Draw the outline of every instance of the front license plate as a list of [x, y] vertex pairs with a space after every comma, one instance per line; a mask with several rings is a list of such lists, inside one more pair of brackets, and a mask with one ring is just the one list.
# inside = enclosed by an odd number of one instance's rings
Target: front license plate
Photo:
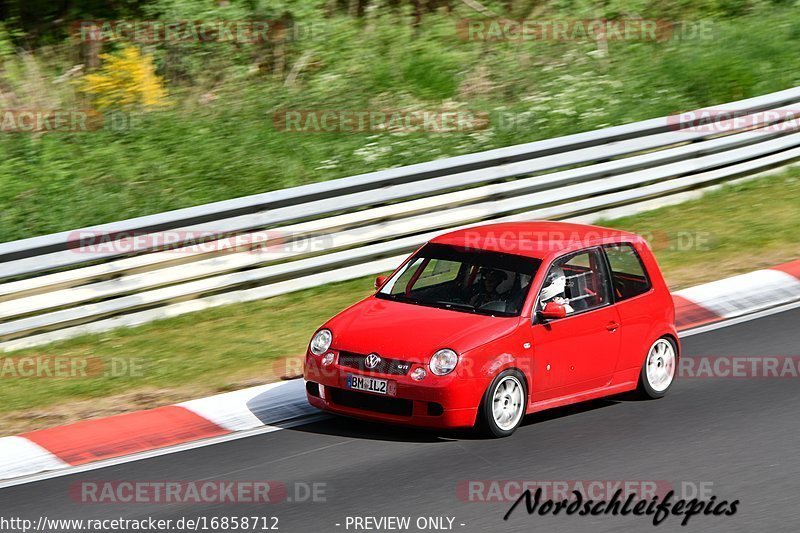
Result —
[[389, 391], [389, 381], [387, 380], [348, 374], [346, 378], [346, 386], [351, 389], [386, 395]]

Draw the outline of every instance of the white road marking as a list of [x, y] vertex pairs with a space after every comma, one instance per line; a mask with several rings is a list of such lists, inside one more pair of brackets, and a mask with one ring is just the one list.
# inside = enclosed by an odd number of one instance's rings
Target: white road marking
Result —
[[42, 447], [30, 440], [19, 436], [0, 437], [0, 457], [4, 458], [4, 475], [17, 477], [26, 476], [44, 470], [50, 470], [68, 468], [69, 465]]
[[771, 309], [767, 309], [757, 312], [727, 319], [721, 321], [693, 328], [678, 333], [680, 338], [687, 337], [719, 329], [736, 325], [753, 320], [791, 310], [800, 307], [800, 301], [796, 301], [776, 307]]
[[739, 275], [681, 290], [674, 293], [723, 318], [733, 318], [745, 313], [767, 309], [800, 299], [800, 281], [792, 275], [779, 270], [765, 269]]

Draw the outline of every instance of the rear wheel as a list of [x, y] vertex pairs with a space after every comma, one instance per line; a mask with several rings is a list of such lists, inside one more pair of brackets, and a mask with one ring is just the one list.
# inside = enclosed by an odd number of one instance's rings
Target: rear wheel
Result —
[[511, 435], [519, 426], [525, 413], [527, 402], [527, 391], [522, 374], [518, 370], [509, 369], [498, 374], [487, 389], [482, 402], [479, 415], [479, 424], [484, 433], [492, 437], [505, 437]]
[[667, 337], [662, 337], [655, 341], [649, 351], [641, 370], [639, 384], [639, 392], [642, 397], [655, 399], [663, 397], [667, 392], [673, 383], [677, 367], [677, 348], [673, 340]]

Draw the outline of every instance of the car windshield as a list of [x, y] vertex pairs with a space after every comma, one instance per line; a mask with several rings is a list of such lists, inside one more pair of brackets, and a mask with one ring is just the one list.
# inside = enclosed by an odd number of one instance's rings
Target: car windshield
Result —
[[520, 313], [532, 280], [541, 262], [537, 259], [516, 255], [436, 244], [427, 244], [409, 261], [387, 281], [376, 296], [380, 298], [465, 312], [497, 316], [516, 316]]

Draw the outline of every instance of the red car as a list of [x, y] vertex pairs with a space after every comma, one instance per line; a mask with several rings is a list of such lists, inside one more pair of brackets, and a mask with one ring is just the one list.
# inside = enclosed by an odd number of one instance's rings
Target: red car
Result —
[[509, 436], [520, 424], [524, 414], [638, 389], [643, 397], [658, 398], [667, 393], [675, 375], [679, 353], [672, 298], [645, 239], [632, 233], [592, 226], [555, 222], [527, 222], [494, 224], [455, 231], [433, 239], [414, 252], [391, 276], [376, 279], [377, 292], [333, 317], [314, 334], [307, 352], [304, 371], [308, 401], [314, 406], [335, 413], [370, 420], [437, 428], [481, 427], [490, 436]]

